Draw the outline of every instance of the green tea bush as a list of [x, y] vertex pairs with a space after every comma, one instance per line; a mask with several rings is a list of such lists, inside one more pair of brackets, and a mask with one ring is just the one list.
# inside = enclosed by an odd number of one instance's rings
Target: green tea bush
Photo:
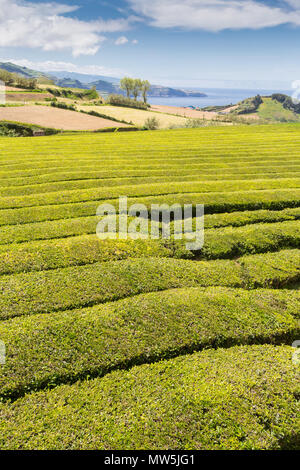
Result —
[[5, 366], [1, 368], [0, 389], [0, 397], [16, 397], [29, 390], [56, 385], [92, 376], [101, 376], [116, 368], [127, 368], [133, 365], [151, 362], [207, 348], [227, 347], [237, 344], [244, 344], [292, 342], [300, 332], [299, 324], [294, 318], [300, 310], [300, 292], [258, 290], [254, 291], [220, 288], [204, 289], [200, 288], [180, 289], [148, 294], [86, 309], [54, 313], [49, 315], [40, 315], [11, 320], [0, 324], [0, 334], [2, 341], [9, 345], [9, 353]]
[[12, 404], [5, 404], [1, 406], [0, 437], [0, 449], [32, 450], [59, 449], [77, 449], [172, 450], [250, 450], [299, 449], [299, 371], [292, 361], [293, 348], [285, 346], [259, 345], [255, 346], [238, 346], [228, 349], [209, 350], [149, 365], [137, 366], [128, 371], [115, 371], [103, 378], [58, 387], [54, 390], [30, 394]]
[[[0, 277], [0, 288], [2, 294], [0, 300], [0, 319], [7, 319], [12, 317], [57, 311], [89, 306], [143, 293], [159, 291], [174, 288], [201, 286], [205, 287], [214, 286], [243, 287], [247, 288], [260, 287], [284, 287], [300, 281], [300, 250], [283, 250], [279, 252], [248, 256], [233, 260], [198, 261], [157, 258], [132, 259], [65, 268], [56, 270], [26, 273]], [[258, 266], [264, 266], [260, 271], [256, 270]]]

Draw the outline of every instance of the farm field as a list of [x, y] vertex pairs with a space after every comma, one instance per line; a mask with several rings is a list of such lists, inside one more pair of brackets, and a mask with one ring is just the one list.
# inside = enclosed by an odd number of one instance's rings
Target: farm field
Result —
[[[67, 110], [46, 106], [28, 105], [30, 106], [16, 107], [0, 108], [0, 120], [18, 122], [37, 125], [50, 128], [74, 131], [94, 131], [105, 128], [116, 128], [116, 122], [101, 118], [87, 115]], [[121, 123], [117, 123], [117, 127], [129, 127], [129, 126]], [[38, 95], [35, 99], [39, 99]]]
[[[39, 138], [0, 138], [0, 339], [6, 346], [6, 363], [0, 367], [0, 449], [135, 449], [264, 450], [300, 448], [299, 394], [300, 376], [292, 343], [300, 338], [300, 136], [298, 123], [272, 125], [218, 127], [104, 134], [59, 135]], [[171, 239], [123, 239], [101, 240], [96, 236], [96, 228], [101, 218], [96, 216], [97, 206], [107, 202], [119, 209], [119, 196], [128, 196], [128, 204], [143, 203], [150, 212], [151, 204], [205, 204], [205, 242], [202, 250], [187, 250], [186, 239], [176, 240], [178, 225], [171, 221]], [[102, 119], [56, 108], [52, 110], [85, 118]], [[195, 229], [196, 221], [193, 217], [191, 227]]]
[[197, 110], [186, 108], [172, 106], [160, 105], [151, 105], [150, 109], [156, 112], [163, 113], [172, 114], [188, 118], [195, 119], [204, 119], [211, 120], [217, 117], [219, 113], [215, 112], [199, 111]]
[[7, 91], [6, 96], [6, 101], [9, 103], [21, 103], [25, 104], [31, 102], [45, 101], [47, 99], [51, 99], [51, 95], [47, 93], [37, 93], [28, 91], [12, 90], [11, 91], [5, 90]]
[[159, 113], [154, 113], [147, 111], [131, 108], [122, 107], [105, 105], [100, 107], [98, 106], [78, 106], [78, 109], [89, 111], [93, 110], [100, 113], [107, 115], [120, 120], [124, 120], [128, 122], [132, 122], [138, 126], [143, 126], [146, 120], [153, 117], [157, 118], [159, 122], [159, 126], [161, 129], [168, 128], [173, 125], [184, 126], [186, 120], [184, 117], [174, 116], [170, 114]]

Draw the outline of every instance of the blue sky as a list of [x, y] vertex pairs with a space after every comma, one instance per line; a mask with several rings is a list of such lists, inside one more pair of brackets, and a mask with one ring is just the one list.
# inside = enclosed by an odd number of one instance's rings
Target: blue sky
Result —
[[300, 0], [116, 0], [112, 1], [98, 0], [0, 0], [0, 59], [14, 61], [19, 64], [42, 70], [65, 70], [114, 76], [130, 75], [147, 78], [154, 83], [188, 87], [227, 86], [267, 88], [289, 87], [293, 80], [300, 79], [299, 43], [300, 35]]

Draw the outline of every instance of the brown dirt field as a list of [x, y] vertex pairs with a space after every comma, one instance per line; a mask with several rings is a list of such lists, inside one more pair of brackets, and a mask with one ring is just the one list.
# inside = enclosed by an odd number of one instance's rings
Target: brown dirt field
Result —
[[150, 109], [157, 112], [164, 113], [172, 114], [184, 117], [195, 119], [203, 119], [211, 120], [215, 118], [218, 114], [215, 112], [206, 112], [189, 109], [178, 107], [171, 106], [157, 105], [153, 105]]
[[93, 131], [106, 128], [126, 127], [130, 127], [130, 126], [105, 119], [87, 115], [77, 112], [46, 106], [26, 106], [22, 107], [0, 108], [0, 120], [5, 120], [37, 125], [52, 128], [64, 130], [87, 131]]
[[15, 87], [7, 86], [5, 87], [6, 91], [20, 91], [27, 92], [28, 90]]

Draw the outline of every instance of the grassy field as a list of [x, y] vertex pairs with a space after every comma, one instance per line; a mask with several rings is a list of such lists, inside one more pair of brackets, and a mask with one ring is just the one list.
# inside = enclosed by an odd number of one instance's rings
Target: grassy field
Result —
[[95, 111], [120, 120], [124, 120], [138, 126], [143, 126], [147, 119], [155, 117], [159, 123], [159, 127], [163, 129], [168, 128], [173, 125], [178, 126], [184, 126], [186, 122], [186, 118], [169, 114], [152, 112], [130, 108], [121, 107], [105, 105], [100, 107], [98, 106], [78, 106], [78, 108], [87, 111]]
[[279, 102], [275, 101], [270, 98], [264, 98], [263, 102], [260, 106], [258, 110], [258, 115], [263, 121], [267, 121], [296, 122], [300, 120], [300, 116], [289, 110], [284, 108]]
[[[111, 134], [59, 135], [37, 139], [31, 138], [0, 138], [0, 339], [6, 346], [6, 364], [0, 366], [0, 449], [300, 449], [299, 396], [300, 389], [299, 366], [292, 359], [296, 350], [290, 346], [300, 337], [300, 137], [298, 124], [278, 124]], [[171, 240], [99, 240], [96, 235], [98, 205], [106, 201], [118, 208], [118, 196], [128, 196], [129, 203], [144, 203], [149, 210], [152, 203], [205, 204], [205, 243], [203, 249], [191, 252], [186, 247], [186, 240], [175, 240], [178, 225], [171, 222]]]

